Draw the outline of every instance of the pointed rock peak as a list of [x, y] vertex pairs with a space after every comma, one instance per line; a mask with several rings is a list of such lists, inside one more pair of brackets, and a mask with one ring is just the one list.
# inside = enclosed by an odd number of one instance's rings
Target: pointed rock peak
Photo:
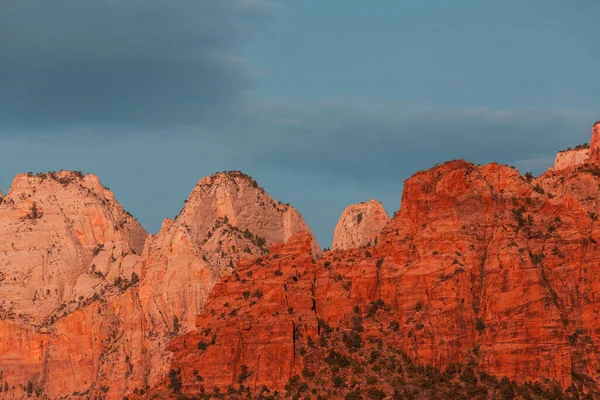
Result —
[[[191, 236], [201, 246], [220, 225], [230, 225], [242, 231], [248, 231], [264, 239], [266, 245], [270, 247], [271, 243], [287, 241], [291, 235], [299, 231], [310, 231], [302, 217], [292, 206], [273, 200], [258, 184], [253, 178], [239, 171], [230, 171], [215, 174], [201, 179], [190, 195], [181, 213], [176, 219], [175, 224], [184, 224], [189, 228]], [[319, 250], [318, 243], [314, 239], [314, 249], [318, 254]]]
[[376, 244], [377, 238], [380, 233], [390, 219], [381, 202], [375, 199], [369, 201], [351, 205], [345, 209], [336, 226], [332, 246], [332, 250], [341, 250], [350, 248], [354, 248]]

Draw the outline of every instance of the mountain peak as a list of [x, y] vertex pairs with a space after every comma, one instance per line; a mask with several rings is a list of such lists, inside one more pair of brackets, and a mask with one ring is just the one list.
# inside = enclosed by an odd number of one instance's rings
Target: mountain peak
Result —
[[375, 199], [372, 199], [368, 201], [350, 205], [343, 212], [336, 226], [332, 246], [332, 250], [340, 250], [365, 246], [375, 245], [377, 241], [377, 237], [387, 223], [389, 218], [381, 202]]

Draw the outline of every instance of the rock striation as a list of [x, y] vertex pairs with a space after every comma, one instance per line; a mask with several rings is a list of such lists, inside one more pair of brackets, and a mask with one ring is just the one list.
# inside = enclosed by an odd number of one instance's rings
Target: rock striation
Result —
[[342, 214], [336, 226], [332, 246], [332, 250], [342, 250], [352, 248], [375, 245], [379, 234], [389, 220], [389, 217], [383, 206], [379, 201], [374, 199], [358, 204], [354, 204], [347, 207]]

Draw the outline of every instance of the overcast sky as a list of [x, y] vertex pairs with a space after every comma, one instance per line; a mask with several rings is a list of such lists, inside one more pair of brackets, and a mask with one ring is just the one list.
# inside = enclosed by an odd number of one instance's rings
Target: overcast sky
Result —
[[253, 176], [275, 199], [291, 203], [302, 213], [323, 247], [329, 247], [336, 221], [346, 205], [378, 197], [391, 215], [398, 208], [404, 180], [419, 170], [452, 159], [463, 158], [477, 163], [500, 162], [517, 166], [523, 172], [541, 173], [549, 167], [557, 151], [589, 140], [592, 124], [600, 118], [600, 55], [598, 43], [600, 4], [597, 0], [454, 0], [374, 1], [354, 0], [95, 0], [3, 0], [0, 4], [0, 187], [6, 192], [15, 173], [70, 169], [94, 173], [115, 192], [117, 198], [151, 233], [158, 230], [163, 218], [176, 215], [199, 178], [221, 170], [239, 169]]

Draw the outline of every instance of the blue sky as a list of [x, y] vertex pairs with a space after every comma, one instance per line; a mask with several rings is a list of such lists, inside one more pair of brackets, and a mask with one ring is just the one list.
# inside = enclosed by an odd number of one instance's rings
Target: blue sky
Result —
[[164, 218], [176, 215], [198, 179], [220, 170], [240, 169], [254, 177], [275, 199], [295, 205], [304, 216], [323, 247], [329, 246], [335, 222], [348, 204], [378, 197], [391, 214], [399, 208], [403, 181], [417, 171], [451, 159], [465, 158], [476, 163], [502, 162], [539, 174], [549, 167], [557, 150], [588, 141], [593, 122], [600, 119], [600, 90], [597, 16], [600, 9], [598, 1], [517, 0], [391, 1], [326, 0], [278, 1], [254, 0], [119, 0], [83, 3], [75, 0], [11, 0], [0, 3], [0, 187], [6, 192], [15, 173], [70, 169], [95, 173], [115, 192], [117, 199], [153, 233]]

